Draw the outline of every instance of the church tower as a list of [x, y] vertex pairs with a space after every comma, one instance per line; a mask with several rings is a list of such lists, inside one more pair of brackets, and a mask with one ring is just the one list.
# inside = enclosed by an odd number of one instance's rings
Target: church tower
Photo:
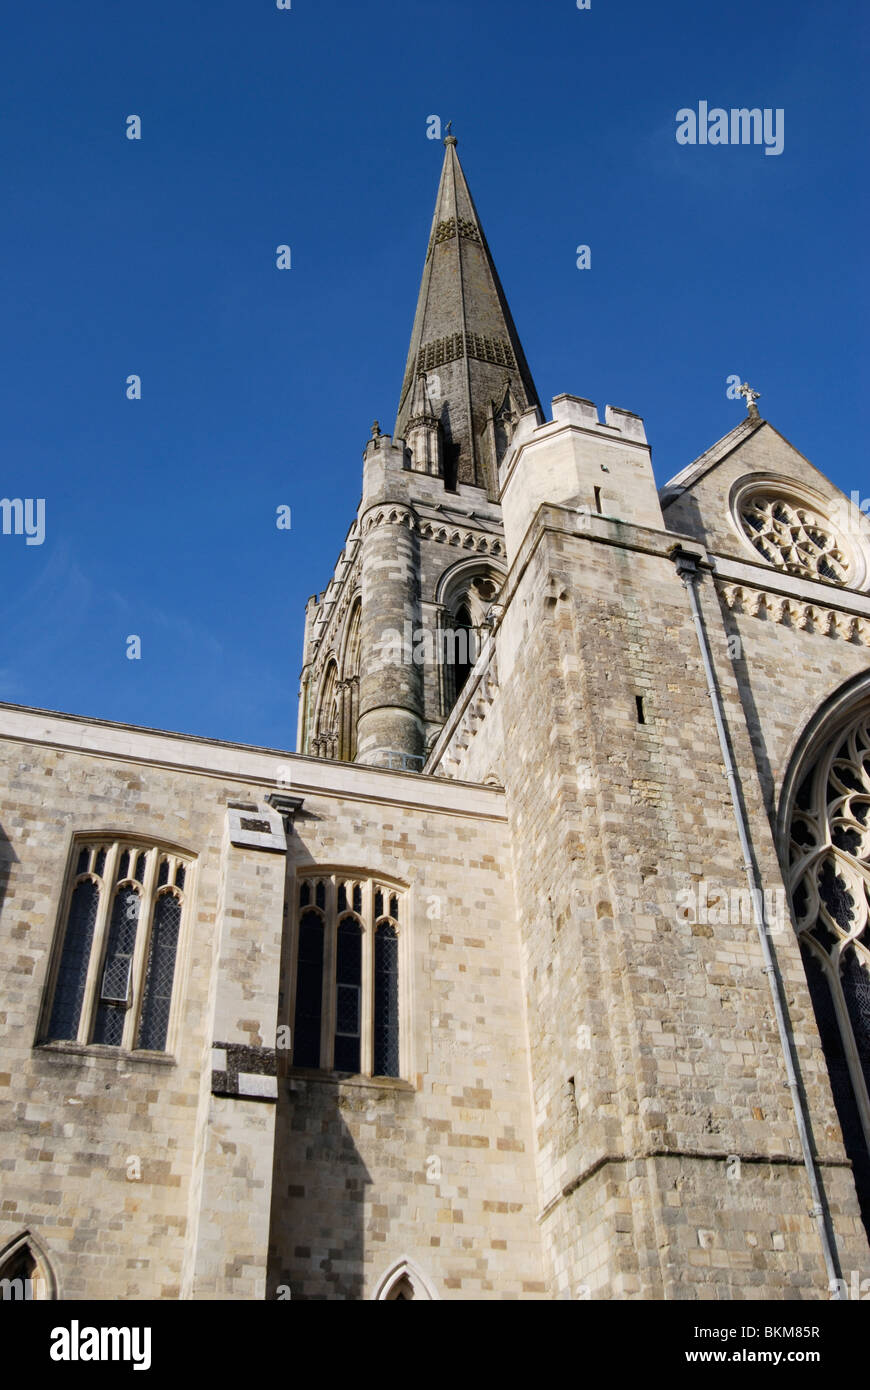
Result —
[[473, 665], [507, 569], [497, 474], [521, 414], [539, 409], [536, 389], [458, 156], [456, 137], [448, 135], [393, 437], [382, 433], [376, 422], [365, 451], [363, 497], [330, 585], [307, 606], [298, 750], [325, 758], [420, 770]]

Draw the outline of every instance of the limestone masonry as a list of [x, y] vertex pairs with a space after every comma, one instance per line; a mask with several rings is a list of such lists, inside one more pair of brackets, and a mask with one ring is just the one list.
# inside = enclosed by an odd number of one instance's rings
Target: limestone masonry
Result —
[[745, 419], [659, 491], [641, 418], [564, 393], [545, 416], [450, 135], [393, 435], [375, 425], [365, 450], [362, 499], [331, 580], [307, 605], [297, 754], [225, 743], [8, 705], [0, 706], [4, 798], [0, 826], [0, 1277], [59, 1299], [828, 1299], [831, 1279], [869, 1273], [870, 1171], [870, 526], [859, 500], [847, 498], [761, 416], [748, 387]]

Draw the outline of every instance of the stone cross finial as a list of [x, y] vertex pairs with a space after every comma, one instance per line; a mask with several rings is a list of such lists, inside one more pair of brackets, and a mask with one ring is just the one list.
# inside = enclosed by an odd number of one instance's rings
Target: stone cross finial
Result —
[[737, 389], [737, 394], [742, 395], [745, 399], [747, 406], [749, 418], [758, 418], [758, 410], [755, 402], [760, 398], [761, 393], [754, 390], [745, 382]]
[[379, 438], [381, 435], [381, 431], [379, 421], [375, 420], [372, 425], [371, 434], [373, 438]]

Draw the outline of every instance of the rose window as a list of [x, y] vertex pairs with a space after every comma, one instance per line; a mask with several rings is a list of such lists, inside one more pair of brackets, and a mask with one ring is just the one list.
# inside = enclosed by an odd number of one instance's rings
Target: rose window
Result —
[[810, 579], [845, 584], [849, 582], [850, 562], [839, 538], [827, 520], [809, 506], [789, 501], [780, 496], [754, 493], [749, 495], [740, 507], [739, 516], [745, 534], [758, 551], [770, 564], [787, 573]]

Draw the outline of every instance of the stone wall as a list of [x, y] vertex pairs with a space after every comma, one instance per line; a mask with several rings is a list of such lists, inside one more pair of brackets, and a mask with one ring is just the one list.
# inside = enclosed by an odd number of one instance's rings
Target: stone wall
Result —
[[[545, 1297], [538, 1230], [520, 964], [503, 797], [498, 791], [5, 707], [0, 708], [6, 874], [0, 918], [0, 961], [5, 981], [2, 1026], [2, 1244], [28, 1227], [47, 1250], [64, 1298], [374, 1297], [387, 1268], [409, 1258], [438, 1297]], [[166, 1058], [71, 1044], [34, 1045], [73, 835], [96, 830], [176, 843], [197, 859], [180, 976], [178, 1046]], [[294, 1070], [276, 1043], [276, 1024], [289, 1023], [296, 870], [315, 866], [386, 875], [407, 886], [406, 1070], [398, 1080], [338, 1079]], [[268, 793], [291, 782], [304, 803], [289, 837], [290, 855], [278, 851]], [[244, 844], [230, 827], [228, 803], [251, 804], [254, 827]], [[127, 1158], [138, 1155], [142, 1179], [128, 1181]]]

